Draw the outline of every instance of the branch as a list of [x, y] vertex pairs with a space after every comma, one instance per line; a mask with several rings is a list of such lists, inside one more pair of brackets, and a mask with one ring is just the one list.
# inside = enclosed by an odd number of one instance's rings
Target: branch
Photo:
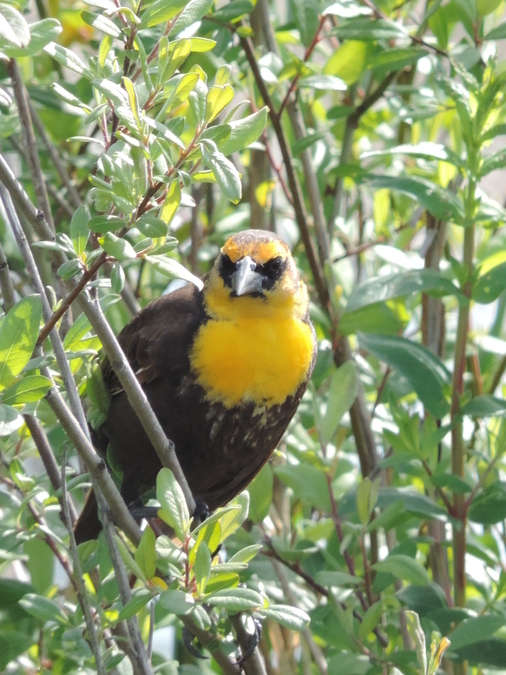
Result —
[[29, 110], [31, 118], [56, 169], [61, 179], [63, 184], [67, 189], [69, 201], [76, 210], [82, 203], [82, 201], [76, 188], [73, 183], [71, 178], [65, 166], [60, 159], [60, 155], [50, 140], [40, 119], [31, 102], [32, 101], [28, 101]]
[[315, 253], [309, 230], [309, 225], [301, 190], [293, 165], [291, 153], [285, 137], [279, 116], [276, 112], [264, 81], [260, 72], [252, 44], [250, 38], [240, 37], [240, 42], [250, 66], [256, 83], [264, 102], [268, 108], [271, 121], [277, 137], [287, 174], [288, 182], [293, 199], [293, 208], [313, 277], [320, 302], [323, 308], [329, 308], [329, 296], [326, 282]]
[[[162, 465], [171, 469], [183, 490], [191, 515], [195, 509], [195, 503], [190, 489], [177, 459], [173, 443], [168, 440], [115, 336], [103, 315], [98, 304], [87, 299], [83, 293], [76, 298], [102, 343], [106, 354], [122, 385], [132, 406], [160, 459]], [[54, 241], [54, 235], [51, 231], [41, 212], [37, 211], [24, 191], [1, 155], [0, 156], [0, 179], [6, 186], [18, 206], [41, 239]], [[51, 255], [56, 264], [61, 265], [66, 261], [66, 256], [59, 251], [50, 251]], [[71, 278], [66, 285], [72, 291], [80, 284]], [[51, 318], [51, 313], [43, 318], [46, 322]]]
[[216, 662], [221, 668], [224, 675], [240, 675], [241, 671], [240, 667], [227, 656], [221, 649], [220, 642], [215, 636], [204, 630], [198, 627], [190, 616], [179, 617], [183, 624], [187, 627], [191, 634], [195, 636], [204, 647], [209, 650]]
[[[5, 211], [29, 276], [36, 291], [41, 296], [43, 318], [46, 322], [51, 317], [51, 311], [45, 288], [40, 276], [33, 254], [15, 210], [9, 193], [0, 182], [0, 198], [4, 205]], [[54, 352], [64, 384], [73, 414], [79, 422], [83, 430], [88, 433], [87, 424], [79, 395], [66, 357], [61, 339], [57, 330], [53, 328], [50, 333], [50, 337]]]
[[22, 132], [29, 159], [28, 163], [37, 199], [38, 206], [43, 212], [48, 223], [54, 232], [54, 226], [48, 196], [36, 147], [36, 141], [33, 129], [28, 101], [17, 63], [15, 59], [10, 59], [7, 66], [7, 70], [11, 80], [20, 119]]
[[87, 628], [88, 636], [95, 659], [96, 670], [98, 675], [105, 675], [106, 671], [104, 665], [90, 604], [84, 580], [75, 538], [72, 526], [73, 521], [70, 507], [71, 503], [68, 497], [66, 479], [66, 453], [62, 465], [61, 481], [62, 489], [62, 503], [63, 511], [69, 532], [70, 542], [70, 550], [72, 557], [74, 572], [73, 576], [77, 587], [77, 595], [83, 611]]
[[3, 309], [6, 314], [14, 305], [15, 303], [15, 293], [7, 260], [1, 244], [0, 245], [0, 289], [3, 301]]
[[[252, 654], [241, 663], [241, 669], [244, 671], [245, 675], [266, 675], [266, 671], [265, 664], [259, 649], [257, 645]], [[230, 617], [231, 622], [236, 634], [237, 641], [241, 649], [243, 655], [247, 653], [251, 643], [251, 640], [255, 640], [255, 635], [251, 635], [247, 633], [241, 619], [241, 615], [240, 613]]]

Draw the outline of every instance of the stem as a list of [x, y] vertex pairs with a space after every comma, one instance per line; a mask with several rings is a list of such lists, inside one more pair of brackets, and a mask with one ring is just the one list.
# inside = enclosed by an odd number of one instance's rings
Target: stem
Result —
[[6, 256], [0, 243], [0, 287], [3, 303], [3, 309], [6, 314], [14, 305], [15, 303], [15, 293]]
[[[466, 280], [462, 290], [468, 301], [461, 304], [459, 308], [453, 379], [451, 416], [454, 423], [452, 430], [452, 471], [454, 475], [464, 478], [465, 464], [465, 452], [462, 420], [458, 418], [460, 399], [463, 393], [463, 381], [466, 362], [466, 348], [468, 333], [472, 284], [475, 230], [475, 226], [473, 222], [464, 231], [464, 244], [463, 265], [466, 272]], [[455, 493], [453, 505], [458, 522], [453, 527], [454, 589], [455, 606], [464, 608], [466, 600], [465, 558], [466, 546], [466, 524], [467, 516], [464, 495]], [[474, 210], [474, 197], [476, 186], [475, 180], [471, 178], [469, 182], [468, 193], [466, 204], [466, 214], [471, 220]]]

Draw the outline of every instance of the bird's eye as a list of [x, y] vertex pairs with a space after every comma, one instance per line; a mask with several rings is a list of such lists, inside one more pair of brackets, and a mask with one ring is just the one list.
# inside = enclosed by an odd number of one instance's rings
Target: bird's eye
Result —
[[222, 253], [220, 257], [219, 264], [219, 273], [223, 280], [226, 286], [231, 286], [231, 279], [232, 275], [236, 270], [236, 264], [232, 261], [228, 255]]
[[271, 279], [276, 279], [278, 278], [283, 266], [283, 260], [281, 257], [277, 257], [270, 260], [263, 265], [265, 275]]

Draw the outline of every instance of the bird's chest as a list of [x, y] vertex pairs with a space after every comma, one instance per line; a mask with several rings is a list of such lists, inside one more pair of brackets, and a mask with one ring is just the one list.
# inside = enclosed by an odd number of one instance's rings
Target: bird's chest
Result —
[[250, 401], [256, 404], [270, 406], [283, 403], [288, 397], [294, 395], [300, 385], [307, 377], [312, 361], [314, 340], [311, 328], [303, 321], [293, 318], [274, 320], [270, 318], [240, 318], [235, 321], [210, 320], [200, 328], [195, 338], [190, 357], [192, 372], [197, 382], [204, 390], [209, 400], [220, 401], [227, 407]]

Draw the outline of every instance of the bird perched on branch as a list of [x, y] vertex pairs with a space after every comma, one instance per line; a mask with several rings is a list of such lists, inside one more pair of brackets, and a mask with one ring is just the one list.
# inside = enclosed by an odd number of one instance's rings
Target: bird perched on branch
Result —
[[[247, 486], [270, 457], [297, 408], [312, 373], [316, 354], [316, 339], [308, 314], [308, 295], [287, 245], [276, 235], [260, 230], [247, 230], [228, 239], [200, 291], [191, 284], [151, 302], [120, 332], [119, 341], [167, 437], [174, 442], [177, 456], [194, 496], [204, 501], [211, 510], [225, 504]], [[107, 419], [95, 433], [93, 439], [98, 451], [123, 473], [121, 493], [127, 504], [136, 502], [143, 492], [155, 485], [160, 461], [132, 408], [109, 362], [105, 360], [102, 366], [103, 378], [110, 400]], [[94, 496], [91, 492], [75, 530], [78, 543], [97, 537], [101, 528]]]

